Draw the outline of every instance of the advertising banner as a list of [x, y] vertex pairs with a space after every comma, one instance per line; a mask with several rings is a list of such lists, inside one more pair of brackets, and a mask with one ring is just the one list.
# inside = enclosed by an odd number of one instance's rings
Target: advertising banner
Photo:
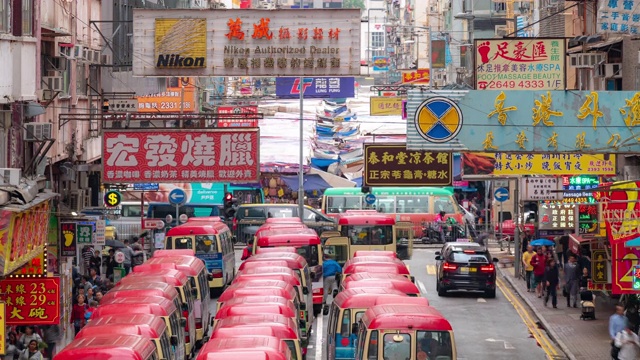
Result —
[[625, 247], [623, 242], [612, 244], [611, 250], [612, 262], [612, 294], [635, 294], [639, 291], [633, 289], [633, 282], [635, 267], [636, 265], [640, 265], [640, 248], [634, 247]]
[[476, 39], [474, 43], [476, 71], [476, 89], [481, 90], [558, 90], [565, 89], [566, 46], [564, 39], [548, 39], [532, 38], [530, 39]]
[[554, 177], [531, 177], [527, 178], [519, 178], [521, 190], [520, 199], [526, 201], [560, 200], [562, 199], [562, 181]]
[[605, 223], [607, 236], [612, 246], [616, 244], [620, 244], [624, 245], [624, 242], [640, 237], [640, 203], [638, 200], [638, 189], [640, 186], [640, 181], [623, 182], [608, 184], [603, 184], [604, 190], [594, 192], [594, 198], [601, 204], [602, 214], [602, 218]]
[[[258, 106], [248, 105], [250, 106], [218, 106], [217, 109], [218, 114], [220, 115], [217, 120], [217, 128], [242, 127], [258, 127], [259, 125], [258, 117], [252, 115], [258, 114]], [[228, 114], [228, 117], [223, 116]]]
[[374, 116], [402, 116], [402, 111], [403, 99], [400, 97], [370, 97], [370, 115]]
[[[169, 202], [168, 197], [172, 190], [178, 188], [184, 191], [186, 195], [186, 202], [190, 204], [210, 204], [215, 203], [222, 204], [225, 192], [225, 183], [192, 183], [187, 182], [183, 183], [161, 183], [157, 192], [127, 192], [123, 193], [124, 201], [140, 201], [141, 196], [146, 202], [154, 202], [165, 203]], [[228, 187], [226, 191], [233, 191], [234, 197], [245, 203], [253, 203], [261, 201], [260, 188], [251, 188], [249, 184], [244, 184], [246, 187], [239, 189], [235, 187]], [[260, 183], [255, 185], [259, 187]]]
[[446, 67], [446, 47], [447, 45], [445, 40], [432, 40], [431, 43], [432, 52], [431, 50], [432, 57], [432, 61], [431, 66], [435, 69], [437, 68], [442, 69]]
[[640, 141], [628, 141], [637, 137], [635, 128], [640, 124], [640, 93], [632, 91], [511, 91], [471, 90], [452, 93], [435, 90], [428, 92], [415, 89], [408, 91], [408, 111], [411, 121], [407, 121], [407, 147], [411, 150], [466, 152], [579, 153], [594, 153], [609, 154], [628, 153], [635, 154], [640, 152]]
[[540, 204], [538, 216], [539, 223], [538, 228], [541, 230], [566, 230], [575, 228], [575, 205], [571, 204], [564, 204], [553, 202], [547, 203]]
[[240, 129], [158, 130], [149, 132], [103, 129], [103, 183], [126, 183], [147, 182], [160, 183], [191, 182], [219, 182], [254, 183], [259, 181], [259, 129]]
[[407, 84], [405, 83], [416, 84], [428, 84], [430, 81], [430, 69], [418, 69], [416, 70], [408, 70], [402, 71], [402, 83]]
[[61, 222], [60, 225], [61, 252], [61, 256], [66, 257], [75, 257], [77, 253], [77, 230], [75, 222]]
[[433, 152], [407, 151], [404, 145], [390, 144], [364, 144], [364, 157], [365, 165], [363, 179], [363, 186], [446, 186], [451, 185], [453, 178], [453, 157], [451, 153], [441, 152], [437, 153]]
[[90, 224], [77, 224], [76, 229], [77, 235], [76, 239], [78, 244], [90, 244], [92, 243], [93, 233], [93, 226]]
[[373, 70], [376, 71], [389, 71], [390, 59], [388, 56], [374, 56], [372, 60], [373, 60]]
[[30, 278], [8, 279], [0, 281], [0, 287], [4, 290], [0, 297], [6, 304], [6, 325], [55, 325], [60, 323], [60, 282], [58, 277], [44, 277], [42, 278]]
[[49, 222], [49, 217], [50, 201], [47, 199], [23, 211], [15, 212], [10, 212], [11, 216], [10, 225], [8, 231], [3, 231], [0, 225], [0, 248], [4, 248], [5, 254], [5, 266], [2, 273], [6, 275], [10, 274], [34, 258], [42, 255], [47, 238]]
[[190, 113], [197, 112], [195, 100], [196, 95], [195, 78], [180, 78], [178, 86], [168, 86], [165, 91], [160, 93], [142, 96], [137, 97], [138, 103], [138, 113], [145, 113], [184, 112]]
[[300, 89], [302, 86], [304, 98], [349, 98], [355, 96], [355, 78], [351, 77], [327, 77], [303, 78], [301, 83], [300, 78], [286, 77], [278, 77], [276, 80], [276, 96], [280, 98], [299, 98], [300, 94]]
[[463, 161], [463, 176], [489, 175], [494, 176], [544, 175], [581, 175], [585, 174], [598, 175], [614, 175], [616, 171], [616, 156], [607, 154], [564, 154], [550, 153], [546, 154], [532, 153], [466, 153], [462, 155]]
[[50, 216], [47, 238], [47, 248], [46, 257], [47, 271], [49, 275], [59, 275], [59, 233], [59, 228], [58, 217], [54, 215]]
[[603, 1], [599, 2], [599, 7], [597, 13], [597, 29], [598, 33], [617, 33], [630, 34], [633, 36], [638, 34], [640, 29], [640, 14], [638, 14], [637, 3], [634, 4], [634, 0], [614, 0], [612, 1]]
[[248, 9], [236, 10], [202, 11], [198, 9], [134, 9], [133, 40], [135, 56], [133, 60], [133, 76], [199, 76], [203, 77], [218, 76], [337, 76], [360, 75], [360, 40], [361, 34], [360, 9], [282, 9], [269, 11]]

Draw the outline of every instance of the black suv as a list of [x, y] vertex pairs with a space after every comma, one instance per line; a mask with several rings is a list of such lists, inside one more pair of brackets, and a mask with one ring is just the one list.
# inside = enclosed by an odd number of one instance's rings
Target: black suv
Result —
[[436, 288], [439, 296], [445, 296], [448, 290], [460, 290], [483, 291], [488, 298], [495, 298], [496, 292], [496, 268], [497, 258], [492, 258], [488, 250], [479, 244], [470, 242], [466, 243], [462, 242], [449, 242], [444, 244], [442, 251], [436, 252], [437, 268], [437, 277]]

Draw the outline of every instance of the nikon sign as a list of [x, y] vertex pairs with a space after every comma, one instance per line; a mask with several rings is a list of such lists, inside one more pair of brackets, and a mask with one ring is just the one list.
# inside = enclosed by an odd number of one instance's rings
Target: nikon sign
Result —
[[283, 76], [343, 76], [360, 75], [360, 13], [359, 9], [259, 10], [210, 10], [206, 11], [185, 9], [162, 10], [152, 9], [134, 9], [134, 27], [133, 42], [136, 55], [133, 60], [133, 72], [135, 76]]

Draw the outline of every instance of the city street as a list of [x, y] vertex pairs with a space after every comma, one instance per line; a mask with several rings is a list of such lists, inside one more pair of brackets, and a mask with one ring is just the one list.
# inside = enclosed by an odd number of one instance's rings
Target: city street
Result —
[[[435, 267], [435, 253], [438, 249], [430, 248], [419, 248], [414, 250], [413, 259], [407, 262], [419, 288], [425, 294], [431, 305], [440, 311], [451, 323], [454, 330], [459, 360], [542, 359], [564, 359], [564, 357], [556, 355], [561, 353], [549, 339], [545, 333], [537, 328], [529, 310], [506, 282], [499, 278], [498, 282], [499, 290], [495, 299], [484, 299], [480, 293], [453, 293], [446, 297], [439, 297], [435, 291], [436, 284]], [[317, 319], [313, 329], [307, 357], [308, 360], [325, 360], [324, 345], [327, 322], [327, 316]], [[239, 267], [241, 250], [236, 249], [236, 263]], [[215, 313], [215, 302], [211, 302], [211, 314]]]

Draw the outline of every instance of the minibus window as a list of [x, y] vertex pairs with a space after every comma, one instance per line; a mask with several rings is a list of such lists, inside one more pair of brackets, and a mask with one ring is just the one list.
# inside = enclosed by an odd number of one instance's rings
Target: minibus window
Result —
[[298, 359], [297, 355], [296, 348], [294, 340], [284, 340], [286, 344], [289, 348], [292, 355], [295, 359]]
[[192, 248], [192, 239], [189, 237], [176, 237], [174, 241], [175, 241], [174, 248], [177, 249], [186, 249], [191, 250]]
[[417, 340], [416, 353], [420, 359], [420, 353], [426, 353], [428, 359], [429, 358], [447, 360], [452, 360], [452, 348], [450, 334], [446, 331], [417, 331], [416, 336]]
[[200, 288], [200, 300], [204, 301], [208, 297], [209, 293], [208, 282], [205, 275], [204, 274], [204, 270], [199, 273], [197, 277], [199, 286]]
[[355, 315], [355, 323], [358, 323], [364, 314], [364, 311], [359, 311], [361, 312], [356, 312]]
[[174, 248], [173, 243], [173, 238], [171, 237], [166, 237], [165, 240], [165, 249], [168, 250], [172, 250]]
[[404, 333], [386, 333], [383, 339], [384, 343], [383, 354], [383, 358], [394, 359], [407, 359], [411, 357], [411, 335]]
[[195, 236], [196, 246], [196, 254], [206, 254], [216, 252], [215, 245], [215, 240], [214, 236], [202, 235]]
[[169, 354], [173, 352], [171, 348], [171, 346], [168, 335], [168, 332], [166, 332], [161, 335], [160, 340], [160, 344], [162, 352], [164, 358], [168, 359], [170, 358]]
[[377, 360], [378, 346], [378, 331], [376, 330], [371, 332], [369, 341], [368, 350], [368, 359], [371, 360]]
[[158, 360], [157, 353], [154, 352], [150, 355], [151, 356], [146, 359], [150, 360]]
[[172, 334], [173, 335], [179, 336], [180, 330], [180, 324], [177, 310], [169, 317]]
[[393, 227], [385, 225], [358, 225], [354, 226], [343, 226], [341, 229], [341, 235], [349, 238], [351, 245], [390, 245], [393, 241]]
[[340, 333], [342, 337], [349, 337], [351, 333], [352, 328], [351, 330], [350, 322], [351, 312], [349, 309], [345, 309], [343, 312], [341, 327], [341, 329]]
[[330, 307], [329, 319], [328, 326], [328, 334], [332, 336], [335, 335], [336, 330], [335, 328], [339, 311], [338, 307], [334, 304], [332, 303]]
[[319, 264], [318, 255], [318, 249], [316, 245], [310, 245], [306, 246], [301, 246], [296, 249], [297, 253], [305, 258], [307, 262], [310, 267], [316, 266]]

